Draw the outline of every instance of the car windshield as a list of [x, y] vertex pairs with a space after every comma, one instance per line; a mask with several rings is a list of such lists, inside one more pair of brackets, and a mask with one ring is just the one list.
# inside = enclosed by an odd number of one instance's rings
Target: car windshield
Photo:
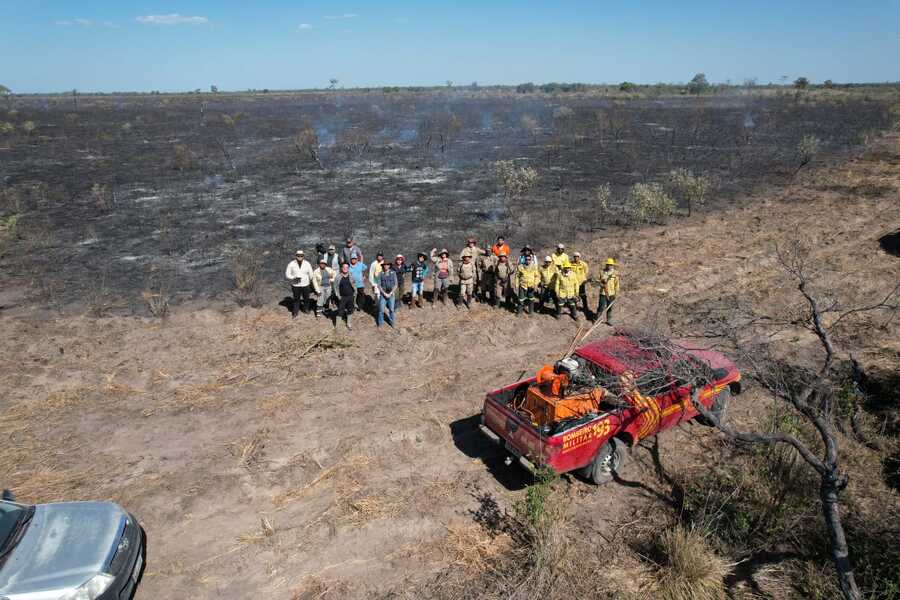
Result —
[[7, 550], [6, 546], [10, 543], [15, 532], [18, 522], [26, 513], [27, 508], [10, 502], [0, 501], [0, 554]]

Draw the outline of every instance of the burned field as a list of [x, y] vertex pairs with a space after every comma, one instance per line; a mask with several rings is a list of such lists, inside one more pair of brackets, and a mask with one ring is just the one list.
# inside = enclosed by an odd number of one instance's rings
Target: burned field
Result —
[[[618, 225], [598, 212], [596, 189], [608, 183], [613, 196], [623, 196], [632, 184], [655, 181], [674, 168], [687, 168], [711, 178], [710, 209], [720, 208], [761, 188], [785, 186], [809, 160], [836, 160], [853, 152], [871, 134], [889, 125], [887, 106], [860, 99], [823, 103], [793, 97], [731, 96], [628, 99], [492, 93], [357, 93], [258, 94], [157, 96], [31, 97], [10, 99], [2, 119], [14, 128], [0, 135], [3, 219], [14, 219], [16, 243], [3, 250], [3, 271], [19, 282], [31, 282], [35, 295], [87, 304], [99, 290], [110, 297], [109, 305], [143, 312], [142, 291], [178, 299], [215, 296], [231, 289], [235, 256], [249, 261], [265, 280], [280, 281], [280, 269], [294, 250], [354, 234], [364, 250], [409, 253], [444, 245], [454, 249], [468, 233], [486, 239], [502, 231], [516, 241], [543, 245]], [[536, 187], [519, 197], [503, 193], [492, 166], [500, 159], [535, 168], [539, 177]], [[814, 157], [803, 153], [802, 140], [815, 139]]]
[[[396, 330], [385, 331], [364, 320], [351, 332], [305, 315], [292, 322], [281, 306], [284, 264], [295, 249], [354, 233], [368, 254], [459, 246], [464, 235], [506, 232], [514, 243], [573, 242], [594, 267], [608, 255], [620, 261], [623, 285], [618, 317], [624, 326], [651, 324], [718, 349], [740, 363], [746, 388], [727, 414], [742, 431], [785, 431], [809, 441], [810, 429], [772, 398], [751, 372], [760, 352], [743, 361], [744, 342], [762, 342], [783, 364], [807, 368], [822, 355], [791, 277], [779, 269], [776, 247], [802, 238], [809, 250], [812, 290], [836, 311], [896, 302], [900, 172], [900, 133], [885, 129], [890, 115], [882, 103], [850, 98], [840, 103], [765, 96], [643, 99], [493, 95], [329, 94], [78, 97], [14, 98], [0, 120], [17, 124], [0, 135], [2, 286], [0, 290], [0, 379], [0, 481], [26, 502], [108, 498], [130, 509], [148, 532], [147, 568], [136, 598], [416, 598], [776, 598], [838, 598], [814, 477], [789, 450], [742, 446], [692, 420], [636, 444], [622, 479], [598, 488], [577, 475], [535, 480], [482, 437], [477, 427], [485, 395], [566, 354], [579, 325], [541, 315], [518, 317], [483, 305], [403, 310]], [[826, 315], [836, 347], [834, 420], [842, 471], [852, 476], [840, 499], [851, 554], [865, 598], [896, 598], [900, 511], [897, 493], [898, 424], [895, 387], [900, 320], [883, 306], [842, 317]], [[633, 226], [602, 210], [598, 190], [608, 183], [613, 201], [681, 166], [714, 181], [707, 206], [690, 218], [684, 206], [664, 225]], [[536, 169], [539, 183], [527, 193], [509, 195], [496, 179], [494, 164], [503, 159]], [[232, 294], [239, 273], [270, 283], [253, 291], [260, 306], [234, 306]], [[866, 377], [850, 387], [851, 354]], [[166, 318], [157, 318], [164, 295], [174, 304]]]

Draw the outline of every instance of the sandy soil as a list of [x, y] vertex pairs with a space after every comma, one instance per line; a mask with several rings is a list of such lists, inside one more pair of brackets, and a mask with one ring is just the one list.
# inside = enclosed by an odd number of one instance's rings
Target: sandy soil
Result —
[[[293, 322], [274, 296], [259, 310], [184, 304], [167, 320], [132, 317], [95, 318], [55, 312], [27, 302], [25, 289], [3, 286], [0, 351], [7, 358], [0, 367], [0, 431], [7, 440], [0, 480], [26, 502], [109, 497], [138, 515], [149, 536], [148, 568], [136, 598], [301, 598], [331, 592], [342, 597], [370, 597], [420, 589], [459, 558], [454, 549], [457, 532], [468, 527], [484, 493], [510, 508], [530, 480], [483, 442], [473, 428], [485, 393], [562, 354], [579, 326], [566, 318], [522, 317], [476, 305], [472, 311], [442, 308], [401, 311], [397, 330], [379, 329], [362, 317], [352, 333], [306, 315]], [[581, 248], [593, 266], [609, 254], [622, 261], [623, 289], [618, 317], [621, 324], [635, 324], [660, 313], [678, 333], [700, 333], [710, 305], [736, 296], [758, 307], [786, 307], [794, 294], [773, 263], [774, 245], [803, 233], [822, 265], [821, 280], [847, 303], [872, 300], [900, 281], [900, 260], [881, 251], [876, 240], [900, 223], [900, 159], [896, 133], [875, 152], [836, 171], [810, 173], [782, 196], [692, 221], [584, 241]], [[598, 488], [572, 477], [565, 480], [568, 497], [588, 536], [616, 537], [622, 525], [648, 509], [667, 510], [668, 488], [647, 447], [640, 447], [625, 482]], [[662, 469], [697, 469], [717, 455], [718, 434], [697, 424], [684, 424], [658, 438]], [[841, 338], [842, 345], [866, 356], [896, 355], [897, 323], [870, 339]], [[741, 425], [753, 426], [762, 394], [752, 386], [734, 405], [731, 416]], [[872, 198], [853, 191], [852, 181], [875, 181], [894, 187]], [[811, 347], [806, 336], [784, 337], [785, 350], [799, 353]], [[896, 494], [878, 500], [897, 503]]]

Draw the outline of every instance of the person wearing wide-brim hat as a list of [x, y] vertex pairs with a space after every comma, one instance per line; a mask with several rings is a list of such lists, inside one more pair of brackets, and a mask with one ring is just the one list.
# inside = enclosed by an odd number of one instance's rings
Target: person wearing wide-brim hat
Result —
[[333, 296], [333, 282], [338, 273], [328, 265], [328, 261], [326, 256], [321, 256], [318, 261], [318, 268], [315, 269], [311, 279], [313, 289], [317, 295], [315, 314], [317, 318], [323, 314], [328, 307], [329, 303]]
[[416, 261], [410, 267], [411, 278], [412, 284], [411, 288], [410, 309], [414, 306], [421, 308], [423, 307], [424, 293], [424, 282], [429, 273], [428, 260], [428, 256], [422, 252], [418, 252]]
[[449, 252], [445, 247], [438, 253], [436, 248], [432, 248], [430, 256], [434, 267], [434, 294], [432, 300], [432, 307], [436, 300], [440, 300], [442, 304], [446, 304], [446, 299], [449, 289], [451, 281], [451, 275], [453, 271], [453, 262], [449, 257]]
[[619, 274], [616, 268], [616, 261], [612, 258], [607, 258], [605, 262], [604, 267], [600, 274], [600, 282], [601, 286], [598, 306], [597, 311], [594, 317], [595, 322], [604, 317], [604, 312], [607, 325], [613, 325], [612, 312], [612, 307], [618, 295], [620, 282]]
[[461, 262], [465, 256], [470, 256], [470, 262], [473, 266], [475, 270], [475, 275], [472, 283], [474, 287], [473, 296], [477, 297], [481, 279], [481, 261], [479, 260], [486, 251], [478, 246], [477, 239], [473, 236], [469, 236], [466, 241], [466, 245], [458, 255]]
[[[410, 272], [411, 268], [406, 262], [404, 255], [398, 253], [391, 264], [390, 262], [389, 268], [395, 272], [398, 280], [396, 310], [399, 311], [403, 304], [406, 291], [406, 274]], [[388, 265], [386, 261], [384, 265]]]

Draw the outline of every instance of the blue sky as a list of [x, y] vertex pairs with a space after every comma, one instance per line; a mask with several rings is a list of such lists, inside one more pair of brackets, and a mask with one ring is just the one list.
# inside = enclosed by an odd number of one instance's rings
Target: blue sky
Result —
[[625, 80], [643, 83], [687, 81], [699, 71], [715, 82], [755, 77], [762, 83], [805, 76], [814, 81], [900, 81], [900, 0], [862, 1], [807, 0], [686, 2], [618, 0], [535, 2], [496, 0], [439, 2], [334, 0], [328, 2], [267, 0], [240, 1], [20, 0], [0, 0], [0, 82], [18, 92], [61, 91], [190, 90], [216, 84], [221, 89], [326, 87], [330, 78], [339, 78], [341, 86], [438, 85], [450, 80], [458, 84], [567, 81], [616, 83]]

